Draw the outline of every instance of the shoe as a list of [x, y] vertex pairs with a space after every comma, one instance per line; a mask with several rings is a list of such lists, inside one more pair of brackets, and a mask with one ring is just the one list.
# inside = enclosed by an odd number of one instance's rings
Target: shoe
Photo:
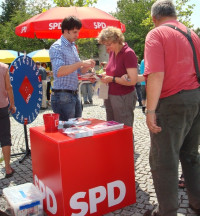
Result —
[[41, 107], [40, 110], [46, 110], [47, 108], [48, 107], [44, 108], [46, 107]]
[[194, 208], [190, 203], [189, 206], [197, 215], [200, 215], [200, 208], [198, 209]]
[[85, 100], [84, 104], [90, 104], [90, 102], [86, 101]]
[[141, 101], [140, 103], [139, 101], [139, 106], [143, 106]]
[[142, 110], [142, 112], [145, 113], [146, 106], [145, 108], [143, 105]]
[[92, 104], [93, 104], [93, 100], [90, 100], [89, 103]]
[[10, 216], [4, 212], [0, 210], [0, 215], [3, 216]]
[[11, 167], [12, 172], [8, 174], [5, 175], [5, 178], [9, 178], [12, 177], [15, 172], [16, 171], [12, 168]]
[[185, 180], [183, 174], [182, 174], [178, 183], [178, 185], [180, 189], [184, 189], [186, 187], [185, 184]]

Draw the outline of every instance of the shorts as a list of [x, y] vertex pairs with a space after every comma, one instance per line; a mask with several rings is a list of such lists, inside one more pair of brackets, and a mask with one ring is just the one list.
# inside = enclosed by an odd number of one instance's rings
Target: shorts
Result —
[[8, 107], [3, 107], [5, 108], [0, 108], [0, 141], [1, 147], [7, 146], [11, 146], [12, 145], [11, 142], [10, 124], [9, 114], [8, 111]]

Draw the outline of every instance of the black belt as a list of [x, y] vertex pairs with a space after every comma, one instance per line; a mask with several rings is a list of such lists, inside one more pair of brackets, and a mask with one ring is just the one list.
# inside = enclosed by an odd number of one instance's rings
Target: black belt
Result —
[[52, 92], [58, 93], [59, 92], [65, 92], [70, 93], [75, 95], [79, 93], [78, 92], [76, 89], [76, 91], [65, 89], [52, 89]]

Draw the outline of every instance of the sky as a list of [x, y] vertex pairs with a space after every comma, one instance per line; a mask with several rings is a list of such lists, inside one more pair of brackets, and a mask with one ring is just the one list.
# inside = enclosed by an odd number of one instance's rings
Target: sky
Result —
[[[95, 7], [96, 7], [107, 12], [114, 12], [116, 10], [117, 6], [117, 0], [98, 0], [97, 3], [96, 5], [95, 3]], [[194, 26], [194, 30], [195, 29], [199, 27], [200, 29], [200, 0], [190, 0], [189, 3], [190, 4], [196, 4], [195, 9], [194, 7], [193, 13], [191, 17], [191, 22]], [[0, 0], [0, 5], [1, 3], [4, 0]], [[1, 7], [0, 9], [0, 14], [1, 12]]]
[[[189, 2], [190, 6], [191, 4], [195, 4], [196, 5], [193, 11], [193, 13], [191, 17], [191, 22], [194, 26], [194, 30], [195, 29], [199, 27], [200, 29], [200, 0], [190, 0]], [[94, 6], [96, 7], [107, 12], [114, 12], [116, 10], [117, 6], [117, 0], [98, 0], [96, 5]], [[174, 1], [175, 3], [175, 0]]]

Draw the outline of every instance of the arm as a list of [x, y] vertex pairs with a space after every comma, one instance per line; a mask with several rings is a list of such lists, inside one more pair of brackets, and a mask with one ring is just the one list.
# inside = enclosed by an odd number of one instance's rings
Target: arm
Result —
[[[115, 82], [121, 85], [130, 86], [132, 86], [136, 84], [137, 80], [137, 68], [128, 68], [127, 70], [127, 74], [126, 74], [121, 77], [115, 77]], [[112, 82], [113, 80], [113, 76], [109, 76], [105, 75], [104, 77], [103, 75], [102, 82], [107, 83]]]
[[136, 82], [141, 82], [145, 81], [145, 77], [142, 75], [138, 75], [138, 81]]
[[17, 112], [16, 111], [16, 108], [14, 102], [14, 98], [12, 86], [10, 82], [9, 70], [8, 72], [7, 70], [5, 78], [5, 83], [6, 91], [7, 91], [10, 103], [10, 105], [9, 110], [13, 113]]
[[95, 64], [94, 60], [90, 59], [88, 60], [82, 61], [74, 63], [75, 64], [61, 66], [58, 71], [57, 73], [57, 77], [60, 77], [65, 76], [70, 74], [76, 70], [80, 68], [81, 69], [81, 73], [86, 73], [89, 69], [90, 68], [95, 66]]
[[148, 127], [151, 132], [156, 133], [160, 132], [162, 128], [157, 126], [156, 117], [155, 111], [157, 106], [160, 95], [161, 94], [162, 86], [164, 78], [164, 72], [157, 72], [149, 75], [148, 74], [147, 85], [147, 109], [146, 122]]

